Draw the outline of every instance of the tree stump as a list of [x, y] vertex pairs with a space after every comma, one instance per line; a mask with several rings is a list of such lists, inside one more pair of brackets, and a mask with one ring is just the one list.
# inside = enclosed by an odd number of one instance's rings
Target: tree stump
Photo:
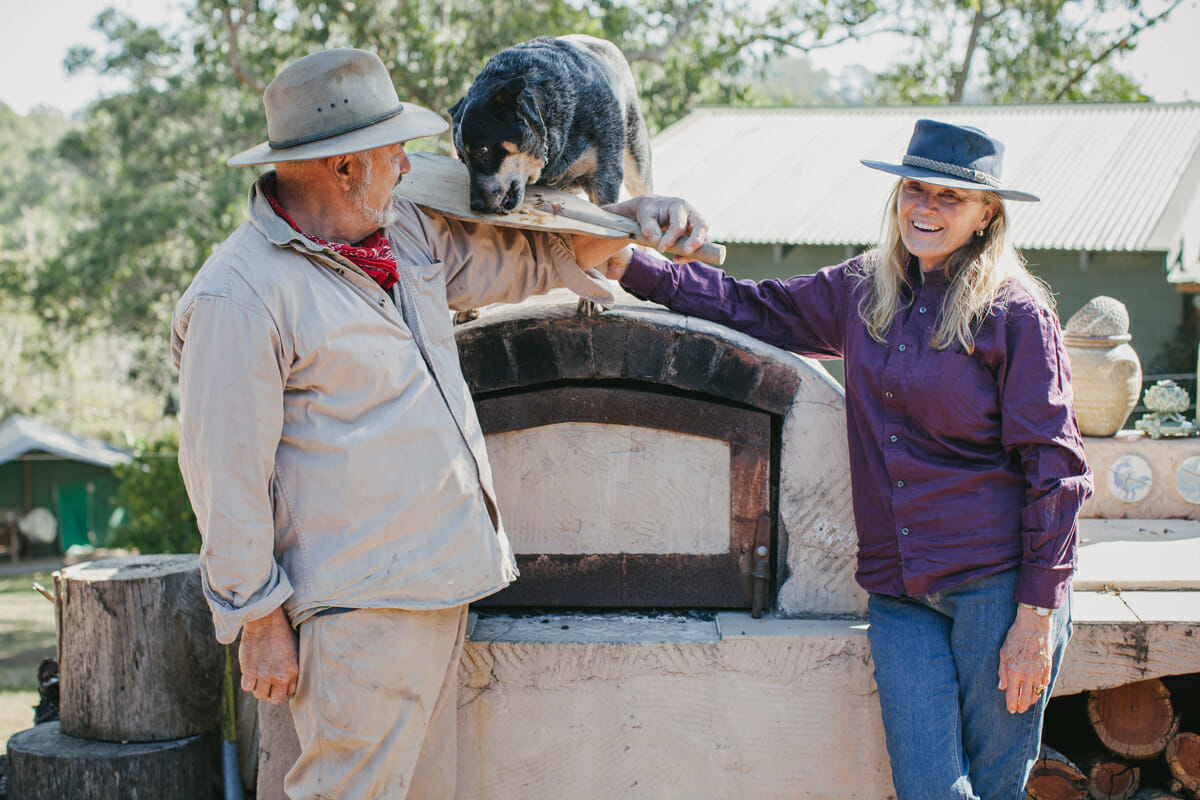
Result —
[[1088, 796], [1088, 780], [1075, 764], [1059, 752], [1043, 744], [1026, 786], [1027, 797], [1031, 800], [1082, 800]]
[[10, 798], [24, 800], [136, 800], [204, 800], [213, 797], [214, 775], [218, 774], [209, 737], [195, 736], [164, 742], [123, 744], [83, 740], [61, 733], [59, 721], [45, 723], [13, 735], [8, 741]]
[[103, 560], [71, 566], [56, 573], [60, 682], [60, 717], [62, 733], [75, 737], [116, 742], [163, 742], [214, 730], [219, 722], [222, 655], [201, 590], [197, 555], [151, 555]]
[[1095, 732], [1103, 744], [1119, 756], [1136, 759], [1151, 758], [1161, 753], [1178, 730], [1179, 720], [1174, 710], [1168, 689], [1160, 680], [1153, 679], [1107, 689], [1089, 692], [1087, 702], [1088, 714]]
[[1096, 757], [1089, 760], [1085, 769], [1088, 782], [1088, 793], [1092, 800], [1130, 800], [1137, 791], [1140, 783], [1140, 768], [1120, 760], [1110, 758]]
[[1200, 734], [1185, 732], [1177, 735], [1171, 740], [1166, 749], [1166, 759], [1172, 775], [1182, 786], [1186, 790], [1194, 795], [1200, 795]]

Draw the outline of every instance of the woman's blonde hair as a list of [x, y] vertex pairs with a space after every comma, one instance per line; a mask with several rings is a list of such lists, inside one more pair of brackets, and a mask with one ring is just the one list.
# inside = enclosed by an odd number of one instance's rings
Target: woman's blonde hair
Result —
[[[943, 267], [949, 286], [935, 327], [932, 345], [942, 351], [957, 341], [968, 354], [974, 350], [974, 335], [997, 303], [1014, 284], [1022, 287], [1047, 308], [1054, 309], [1054, 301], [1047, 285], [1027, 270], [1025, 260], [1008, 241], [1006, 210], [1002, 198], [994, 192], [984, 191], [984, 202], [997, 208], [982, 236], [972, 236], [969, 242], [949, 256]], [[873, 339], [884, 343], [901, 301], [902, 291], [907, 282], [907, 268], [912, 256], [901, 241], [898, 202], [903, 179], [893, 187], [889, 196], [880, 244], [863, 257], [860, 277], [871, 285], [859, 308], [859, 314]]]

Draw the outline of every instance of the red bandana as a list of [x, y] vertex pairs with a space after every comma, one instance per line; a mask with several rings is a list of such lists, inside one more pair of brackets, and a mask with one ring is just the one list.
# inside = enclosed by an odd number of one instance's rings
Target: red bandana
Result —
[[378, 230], [363, 239], [358, 245], [330, 242], [302, 231], [299, 227], [279, 204], [274, 196], [275, 182], [272, 178], [263, 185], [264, 193], [276, 214], [284, 220], [296, 231], [310, 240], [339, 254], [361, 268], [385, 290], [389, 291], [398, 280], [398, 272], [397, 259], [393, 253], [390, 241], [385, 234]]

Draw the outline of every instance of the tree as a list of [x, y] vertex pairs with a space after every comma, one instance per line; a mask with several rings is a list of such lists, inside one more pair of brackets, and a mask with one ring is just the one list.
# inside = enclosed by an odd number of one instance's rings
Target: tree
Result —
[[[983, 88], [996, 100], [1128, 99], [1141, 97], [1134, 84], [1108, 66], [1113, 54], [1135, 43], [1137, 34], [1163, 17], [1179, 0], [1131, 0], [1113, 10], [1102, 0], [785, 0], [768, 5], [726, 0], [352, 0], [196, 0], [180, 30], [146, 28], [110, 8], [95, 22], [110, 43], [102, 53], [78, 48], [67, 66], [126, 77], [130, 90], [93, 102], [81, 124], [64, 135], [55, 153], [76, 173], [63, 241], [25, 281], [42, 316], [58, 323], [132, 333], [146, 342], [137, 374], [151, 387], [171, 381], [165, 353], [168, 321], [176, 299], [211, 249], [241, 223], [250, 171], [225, 168], [224, 159], [264, 137], [261, 88], [282, 64], [321, 47], [362, 46], [381, 54], [403, 98], [443, 111], [461, 96], [489, 56], [511, 44], [540, 34], [591, 33], [615, 41], [631, 60], [652, 132], [679, 119], [698, 103], [740, 103], [772, 100], [751, 88], [745, 76], [774, 59], [890, 31], [911, 37], [913, 57], [876, 85], [877, 99], [911, 102], [962, 99], [974, 66], [985, 65]], [[414, 144], [447, 152], [448, 136]], [[1105, 11], [1121, 25], [1102, 28], [1096, 10]]]
[[123, 510], [119, 524], [109, 532], [108, 546], [135, 548], [142, 553], [191, 553], [200, 551], [201, 538], [177, 461], [178, 444], [174, 438], [166, 438], [153, 442], [135, 442], [133, 460], [127, 465], [115, 465], [113, 469], [119, 482], [114, 504]]
[[[184, 30], [172, 31], [143, 26], [110, 8], [95, 21], [110, 43], [104, 53], [78, 48], [67, 59], [70, 70], [90, 69], [127, 78], [131, 89], [92, 103], [82, 125], [66, 134], [56, 152], [81, 175], [66, 243], [37, 274], [31, 288], [35, 302], [58, 323], [125, 330], [146, 339], [150, 357], [139, 373], [162, 384], [171, 380], [163, 355], [172, 305], [210, 250], [242, 221], [249, 171], [225, 168], [224, 159], [264, 137], [261, 88], [280, 65], [321, 47], [360, 46], [379, 53], [388, 67], [402, 97], [443, 111], [465, 92], [488, 57], [509, 44], [540, 34], [586, 32], [612, 39], [630, 53], [639, 72], [651, 128], [658, 128], [679, 118], [698, 100], [729, 102], [745, 95], [735, 78], [743, 62], [737, 57], [754, 42], [770, 40], [772, 47], [806, 48], [816, 43], [828, 23], [805, 24], [824, 13], [818, 5], [791, 20], [782, 5], [755, 17], [734, 0], [664, 0], [581, 3], [570, 0], [387, 0], [371, 4], [329, 0], [196, 0]], [[448, 137], [415, 144], [448, 151]]]
[[879, 76], [875, 101], [908, 103], [963, 102], [974, 85], [989, 102], [1142, 101], [1147, 99], [1133, 80], [1117, 71], [1112, 62], [1117, 54], [1134, 49], [1140, 34], [1166, 19], [1182, 0], [1125, 0], [1117, 4], [1109, 0], [894, 0], [894, 4], [882, 7], [875, 19], [889, 22], [880, 29], [912, 42], [912, 55], [888, 73]]

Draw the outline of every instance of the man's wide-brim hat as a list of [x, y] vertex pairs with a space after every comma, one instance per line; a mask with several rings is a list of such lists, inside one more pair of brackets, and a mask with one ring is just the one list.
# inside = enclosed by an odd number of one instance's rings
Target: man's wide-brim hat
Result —
[[1020, 201], [1039, 201], [1038, 197], [1027, 192], [1005, 187], [1000, 183], [1004, 146], [1000, 141], [973, 127], [953, 125], [933, 120], [923, 119], [917, 121], [906, 153], [900, 165], [866, 160], [860, 162], [871, 168], [927, 183], [962, 189], [992, 191], [1006, 199]]
[[286, 66], [266, 88], [263, 99], [267, 118], [268, 140], [229, 159], [228, 165], [237, 166], [308, 160], [363, 151], [444, 132], [449, 126], [442, 117], [430, 110], [410, 103], [401, 103], [385, 66], [376, 54], [356, 49], [330, 49], [306, 56]]

